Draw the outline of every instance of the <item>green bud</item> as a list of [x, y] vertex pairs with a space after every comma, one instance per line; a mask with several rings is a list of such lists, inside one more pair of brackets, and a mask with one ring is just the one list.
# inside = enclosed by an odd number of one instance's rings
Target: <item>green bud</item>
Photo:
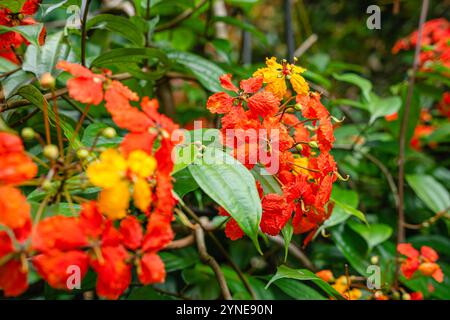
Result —
[[317, 148], [319, 147], [317, 141], [310, 141], [308, 144], [309, 146], [313, 148]]
[[372, 256], [370, 259], [371, 264], [376, 265], [379, 263], [379, 257], [375, 255], [376, 256]]
[[111, 127], [109, 127], [105, 128], [102, 132], [102, 135], [104, 138], [111, 139], [115, 137], [116, 135], [116, 131], [115, 129]]
[[21, 136], [26, 140], [30, 140], [34, 138], [35, 136], [35, 132], [32, 128], [28, 127], [24, 128], [23, 128], [21, 132]]
[[83, 148], [77, 150], [77, 157], [80, 159], [86, 159], [89, 155], [89, 151]]
[[57, 146], [52, 144], [51, 144], [44, 146], [43, 152], [44, 156], [48, 159], [52, 160], [56, 160], [57, 159], [59, 155], [59, 151]]

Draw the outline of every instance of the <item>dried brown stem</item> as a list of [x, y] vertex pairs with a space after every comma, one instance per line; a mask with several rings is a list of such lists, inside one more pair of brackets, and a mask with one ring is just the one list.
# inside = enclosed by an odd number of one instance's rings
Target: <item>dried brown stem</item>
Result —
[[201, 260], [205, 263], [209, 265], [215, 274], [223, 297], [226, 300], [232, 300], [231, 294], [230, 292], [223, 273], [220, 266], [217, 262], [212, 256], [208, 254], [205, 242], [203, 229], [198, 223], [195, 227], [195, 236], [197, 247]]

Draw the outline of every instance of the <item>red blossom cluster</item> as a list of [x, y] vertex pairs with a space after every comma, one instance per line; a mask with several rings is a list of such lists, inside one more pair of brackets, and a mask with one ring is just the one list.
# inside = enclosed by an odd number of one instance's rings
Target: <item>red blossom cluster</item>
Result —
[[[158, 113], [158, 102], [146, 97], [142, 99], [141, 109], [132, 106], [130, 101], [138, 101], [138, 96], [119, 82], [109, 79], [109, 72], [105, 71], [101, 74], [96, 74], [80, 65], [61, 62], [57, 66], [75, 76], [67, 82], [70, 96], [78, 101], [90, 104], [99, 104], [103, 101], [118, 126], [130, 131], [125, 137], [118, 151], [110, 153], [89, 171], [92, 176], [101, 180], [116, 175], [124, 179], [131, 179], [123, 193], [129, 193], [128, 188], [135, 188], [134, 204], [141, 212], [127, 206], [124, 217], [111, 216], [102, 211], [101, 200], [86, 202], [77, 216], [71, 217], [56, 215], [40, 219], [32, 226], [30, 214], [30, 207], [25, 198], [14, 186], [35, 176], [37, 169], [33, 162], [26, 156], [20, 139], [10, 134], [0, 132], [0, 224], [6, 227], [7, 231], [0, 231], [0, 287], [6, 296], [18, 296], [28, 288], [27, 275], [30, 261], [41, 277], [52, 287], [65, 290], [70, 289], [70, 267], [76, 266], [82, 279], [90, 267], [97, 273], [97, 295], [110, 299], [116, 299], [130, 286], [134, 266], [139, 280], [144, 285], [165, 281], [165, 266], [157, 253], [175, 238], [171, 226], [175, 201], [172, 192], [172, 182], [170, 174], [173, 168], [171, 153], [174, 146], [169, 134], [178, 127], [170, 119]], [[108, 209], [114, 209], [119, 200], [113, 198]], [[152, 170], [146, 167], [147, 162], [151, 164]], [[128, 170], [123, 166], [128, 162]]]
[[[3, 8], [0, 3], [0, 25], [10, 27], [28, 25], [34, 25], [36, 22], [31, 16], [37, 12], [41, 0], [27, 0], [19, 12], [12, 12], [8, 8]], [[16, 64], [21, 64], [16, 54], [15, 49], [20, 47], [23, 44], [28, 45], [28, 41], [18, 33], [11, 31], [0, 34], [0, 56]], [[43, 28], [39, 37], [40, 44], [43, 44], [46, 33], [45, 29]]]
[[[290, 71], [295, 69], [285, 61], [271, 70], [274, 57], [267, 62], [269, 67], [250, 78], [240, 82], [239, 88], [232, 83], [231, 75], [225, 75], [220, 78], [221, 86], [228, 92], [219, 92], [208, 98], [207, 107], [212, 113], [223, 114], [221, 120], [223, 136], [228, 137], [227, 130], [256, 132], [256, 140], [249, 141], [246, 136], [237, 134], [231, 139], [225, 138], [223, 143], [234, 150], [234, 156], [250, 170], [256, 165], [250, 159], [251, 152], [267, 156], [280, 162], [276, 172], [271, 172], [279, 183], [282, 190], [282, 194], [272, 193], [264, 194], [258, 184], [263, 210], [260, 227], [263, 232], [270, 235], [277, 235], [291, 219], [295, 233], [308, 233], [304, 242], [307, 245], [319, 227], [331, 214], [333, 207], [330, 197], [332, 186], [338, 175], [335, 161], [330, 152], [334, 142], [333, 127], [329, 113], [320, 100], [318, 93], [308, 91], [299, 93], [295, 96], [279, 98], [276, 94], [281, 91], [273, 88], [279, 86], [264, 76], [269, 72], [280, 72], [280, 76], [273, 80], [290, 79]], [[233, 240], [241, 238], [244, 234], [236, 221], [231, 217], [226, 225], [225, 232], [228, 237]], [[263, 164], [270, 172], [271, 162]], [[228, 216], [228, 213], [221, 209], [219, 214]], [[295, 105], [288, 104], [296, 99]], [[276, 135], [270, 134], [276, 130]], [[269, 88], [268, 83], [273, 84]]]
[[[445, 75], [449, 76], [450, 60], [450, 22], [443, 18], [439, 18], [428, 21], [424, 24], [421, 44], [422, 48], [420, 55], [420, 66], [423, 71], [430, 71], [435, 69], [435, 67], [442, 66], [446, 68]], [[392, 53], [396, 54], [400, 51], [405, 50], [411, 50], [415, 48], [418, 40], [418, 31], [416, 30], [405, 38], [398, 40], [392, 49]]]

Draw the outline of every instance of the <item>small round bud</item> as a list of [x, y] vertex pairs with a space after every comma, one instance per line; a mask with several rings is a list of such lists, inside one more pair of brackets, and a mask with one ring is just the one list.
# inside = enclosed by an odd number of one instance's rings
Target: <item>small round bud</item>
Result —
[[86, 159], [89, 155], [89, 151], [85, 149], [81, 148], [83, 149], [78, 149], [77, 152], [77, 157], [80, 159]]
[[40, 79], [40, 84], [42, 88], [47, 89], [51, 89], [55, 88], [55, 86], [56, 82], [54, 77], [49, 73], [47, 72], [42, 75]]
[[25, 17], [26, 16], [22, 13], [20, 13], [17, 15], [17, 19], [19, 20], [23, 20]]
[[48, 144], [50, 145], [46, 145], [43, 150], [43, 153], [45, 157], [51, 160], [55, 160], [57, 159], [59, 155], [59, 151], [57, 146], [52, 144]]
[[401, 297], [399, 292], [398, 291], [394, 291], [392, 295], [392, 298], [395, 300], [399, 300], [400, 298]]
[[410, 294], [406, 293], [405, 292], [402, 296], [402, 300], [411, 300], [411, 298]]
[[297, 144], [295, 147], [297, 151], [301, 152], [303, 150], [303, 146], [301, 144]]
[[316, 149], [319, 147], [317, 141], [312, 141], [308, 142], [308, 145], [313, 148], [317, 148]]
[[379, 263], [379, 257], [375, 255], [376, 256], [372, 256], [370, 259], [371, 264], [376, 265]]
[[44, 180], [41, 186], [42, 189], [46, 191], [47, 191], [51, 190], [52, 186], [52, 182], [51, 181], [46, 179], [47, 180]]
[[423, 224], [422, 224], [424, 228], [426, 228], [430, 227], [430, 223], [428, 222], [423, 222]]
[[102, 132], [102, 136], [108, 139], [112, 139], [113, 138], [116, 136], [116, 131], [115, 129], [111, 127], [109, 127], [105, 128]]
[[302, 105], [298, 103], [296, 105], [295, 103], [294, 109], [297, 111], [301, 111], [302, 109]]
[[26, 140], [30, 140], [34, 138], [35, 136], [35, 132], [32, 128], [28, 127], [24, 128], [23, 128], [21, 132], [21, 136]]

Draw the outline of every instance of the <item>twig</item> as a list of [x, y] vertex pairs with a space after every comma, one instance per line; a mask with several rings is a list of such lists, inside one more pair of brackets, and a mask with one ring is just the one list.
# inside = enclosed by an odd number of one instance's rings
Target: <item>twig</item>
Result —
[[287, 56], [290, 63], [292, 63], [294, 58], [295, 45], [294, 30], [293, 32], [292, 19], [291, 11], [292, 5], [292, 0], [284, 0], [284, 11], [285, 33], [287, 48]]
[[227, 300], [232, 300], [232, 298], [229, 289], [222, 271], [219, 264], [217, 262], [212, 256], [208, 254], [205, 243], [204, 236], [204, 232], [202, 227], [198, 223], [195, 227], [195, 237], [199, 254], [202, 261], [207, 264], [211, 267], [215, 274], [224, 299]]
[[90, 4], [91, 0], [86, 0], [82, 18], [81, 21], [81, 62], [83, 66], [86, 66], [86, 42], [87, 32], [86, 25], [89, 9]]
[[[398, 184], [399, 201], [398, 212], [398, 224], [397, 245], [405, 240], [404, 220], [404, 178], [405, 156], [405, 144], [408, 121], [416, 74], [419, 64], [419, 57], [421, 50], [421, 46], [423, 31], [423, 27], [427, 14], [429, 4], [429, 0], [423, 0], [422, 5], [419, 23], [417, 43], [416, 43], [413, 67], [409, 80], [408, 90], [400, 130], [399, 141], [400, 139], [399, 152], [399, 161]], [[395, 283], [394, 287], [398, 289], [399, 267], [398, 259], [396, 259], [396, 266]]]
[[214, 234], [211, 230], [207, 230], [204, 225], [205, 223], [187, 206], [180, 200], [179, 204], [187, 214], [191, 216], [194, 220], [196, 222], [203, 227], [205, 231], [207, 231], [208, 236], [212, 239], [214, 243], [229, 263], [230, 265], [237, 274], [240, 279], [245, 287], [252, 297], [254, 299], [256, 299], [256, 295], [253, 289], [250, 285], [248, 281], [245, 277], [243, 273], [237, 265], [231, 258], [221, 243]]
[[[304, 254], [302, 250], [297, 247], [294, 243], [290, 243], [288, 247], [289, 252], [296, 258], [306, 267], [311, 270], [314, 271], [317, 269], [309, 258]], [[269, 239], [280, 246], [284, 247], [285, 241], [281, 236], [276, 236], [272, 237], [272, 235]]]
[[185, 11], [176, 17], [172, 20], [166, 23], [159, 26], [159, 27], [155, 28], [155, 32], [166, 31], [164, 30], [170, 29], [176, 26], [185, 20], [192, 16], [193, 12], [194, 13], [202, 7], [208, 0], [204, 0], [199, 3], [193, 8]]
[[195, 238], [193, 234], [191, 234], [183, 238], [176, 240], [174, 240], [170, 243], [164, 247], [164, 250], [171, 250], [184, 248], [189, 246], [193, 244]]
[[318, 40], [318, 36], [316, 34], [312, 34], [295, 50], [294, 55], [297, 58], [301, 56]]

